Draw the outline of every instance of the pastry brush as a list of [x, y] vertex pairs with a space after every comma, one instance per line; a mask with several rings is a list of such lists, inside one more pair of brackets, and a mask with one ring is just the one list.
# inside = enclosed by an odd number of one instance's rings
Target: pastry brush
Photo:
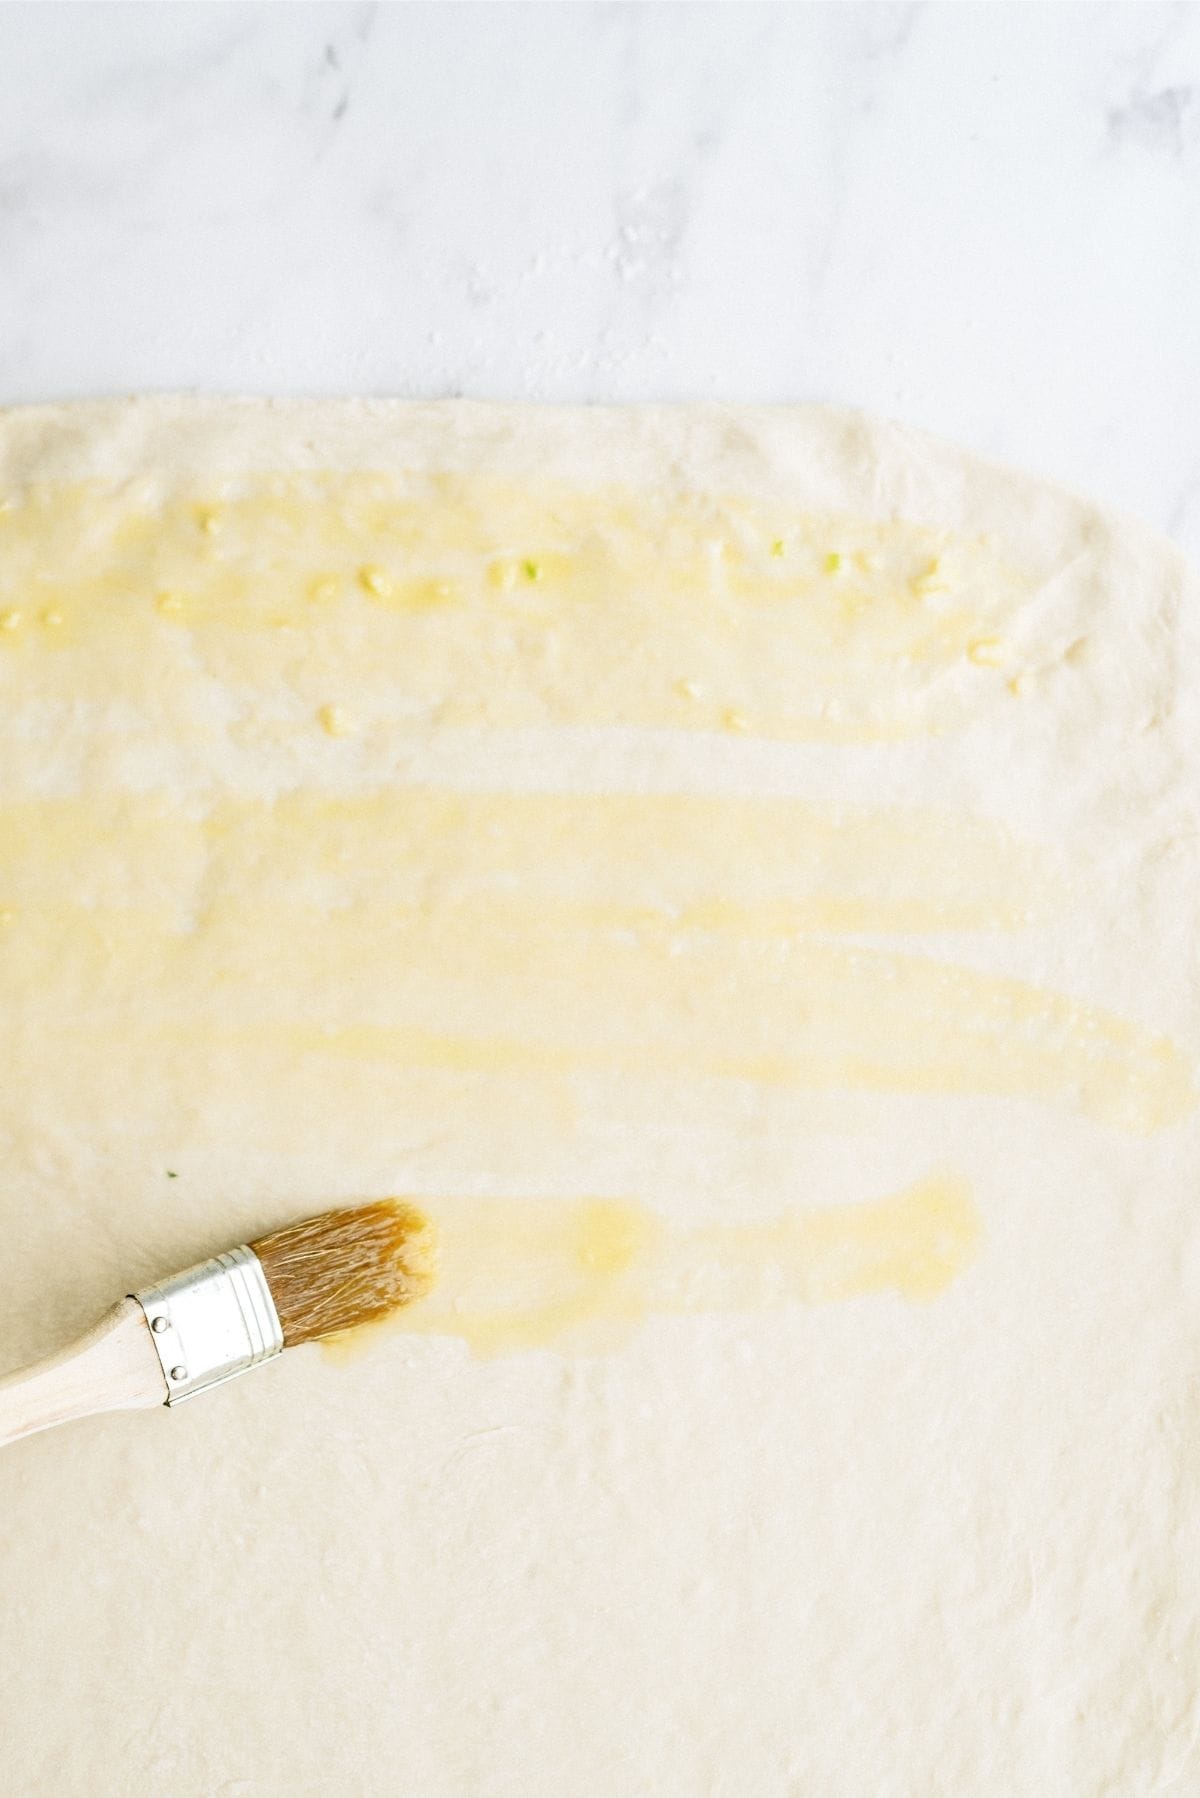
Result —
[[435, 1251], [433, 1228], [417, 1209], [393, 1199], [331, 1210], [224, 1253], [122, 1299], [82, 1338], [48, 1359], [0, 1379], [0, 1446], [57, 1424], [104, 1411], [174, 1405], [278, 1355], [285, 1349], [342, 1332], [380, 1317], [421, 1297], [433, 1283]]

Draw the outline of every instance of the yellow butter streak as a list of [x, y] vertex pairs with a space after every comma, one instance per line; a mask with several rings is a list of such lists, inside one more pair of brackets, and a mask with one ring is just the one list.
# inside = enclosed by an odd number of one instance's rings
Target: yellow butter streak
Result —
[[37, 993], [35, 1060], [22, 1070], [24, 1038], [13, 1037], [9, 1083], [63, 1080], [82, 1029], [100, 1043], [118, 1026], [128, 1041], [224, 1045], [224, 1053], [344, 1058], [478, 1074], [560, 1077], [591, 1072], [619, 1074], [631, 1080], [704, 1078], [814, 1091], [992, 1095], [1055, 1102], [1116, 1127], [1146, 1132], [1181, 1120], [1197, 1101], [1190, 1062], [1173, 1044], [1124, 1019], [1045, 988], [949, 963], [804, 936], [746, 936], [654, 924], [635, 928], [557, 918], [521, 899], [444, 907], [435, 892], [427, 909], [348, 905], [329, 911], [220, 897], [190, 929], [166, 929], [152, 913], [49, 908], [19, 912], [0, 938], [0, 1001], [15, 1014]]
[[[625, 1330], [652, 1316], [747, 1312], [796, 1304], [818, 1304], [892, 1292], [909, 1301], [928, 1301], [938, 1296], [974, 1259], [981, 1237], [980, 1214], [964, 1181], [944, 1175], [926, 1179], [901, 1192], [862, 1204], [808, 1207], [763, 1220], [675, 1226], [637, 1202], [607, 1200], [565, 1201], [506, 1199], [426, 1201], [438, 1234], [438, 1277], [431, 1294], [388, 1321], [387, 1329], [460, 1337], [481, 1355], [543, 1347], [613, 1326]], [[358, 1332], [332, 1349], [336, 1356], [358, 1347], [375, 1332]]]
[[[150, 706], [170, 675], [184, 695], [213, 681], [247, 692], [301, 692], [311, 716], [313, 673], [398, 729], [587, 723], [837, 741], [879, 741], [952, 727], [992, 692], [970, 646], [994, 639], [1024, 598], [1024, 586], [982, 543], [913, 524], [815, 516], [732, 496], [515, 486], [484, 478], [295, 473], [225, 482], [198, 506], [195, 494], [90, 485], [30, 488], [0, 514], [0, 610], [59, 620], [7, 633], [3, 654], [67, 657], [58, 680], [72, 687], [71, 655], [85, 651], [111, 701]], [[178, 706], [177, 729], [193, 707]]]
[[[294, 793], [273, 804], [228, 799], [191, 812], [154, 796], [106, 795], [80, 800], [40, 800], [0, 806], [0, 900], [12, 906], [156, 907], [190, 925], [211, 894], [331, 909], [352, 903], [404, 908], [479, 906], [541, 908], [545, 916], [600, 924], [661, 925], [766, 935], [800, 931], [927, 931], [1009, 929], [1046, 915], [1062, 896], [1046, 856], [985, 820], [913, 809], [824, 808], [784, 799], [728, 799], [684, 795], [493, 793], [393, 789], [344, 800]], [[338, 706], [321, 713], [323, 729], [337, 736], [354, 728]]]

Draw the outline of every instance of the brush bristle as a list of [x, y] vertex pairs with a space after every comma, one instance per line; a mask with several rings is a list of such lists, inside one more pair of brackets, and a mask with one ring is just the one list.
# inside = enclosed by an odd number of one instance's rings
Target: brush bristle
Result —
[[334, 1210], [279, 1230], [249, 1245], [261, 1262], [280, 1320], [286, 1347], [342, 1332], [379, 1318], [422, 1297], [432, 1286], [436, 1269], [436, 1234], [430, 1221], [415, 1207], [392, 1198], [355, 1207]]

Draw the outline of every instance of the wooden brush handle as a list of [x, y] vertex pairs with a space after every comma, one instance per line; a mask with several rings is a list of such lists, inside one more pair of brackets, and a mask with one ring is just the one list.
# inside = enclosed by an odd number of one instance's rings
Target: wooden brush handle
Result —
[[60, 1423], [110, 1410], [148, 1408], [166, 1403], [167, 1386], [142, 1307], [134, 1298], [125, 1298], [108, 1312], [91, 1331], [64, 1350], [32, 1366], [0, 1379], [0, 1446]]

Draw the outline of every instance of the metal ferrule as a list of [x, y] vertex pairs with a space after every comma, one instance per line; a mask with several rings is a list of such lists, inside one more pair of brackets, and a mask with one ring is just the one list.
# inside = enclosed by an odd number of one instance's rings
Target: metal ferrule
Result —
[[241, 1246], [132, 1295], [143, 1308], [166, 1381], [169, 1406], [235, 1376], [282, 1352], [283, 1334], [263, 1269], [255, 1253]]

